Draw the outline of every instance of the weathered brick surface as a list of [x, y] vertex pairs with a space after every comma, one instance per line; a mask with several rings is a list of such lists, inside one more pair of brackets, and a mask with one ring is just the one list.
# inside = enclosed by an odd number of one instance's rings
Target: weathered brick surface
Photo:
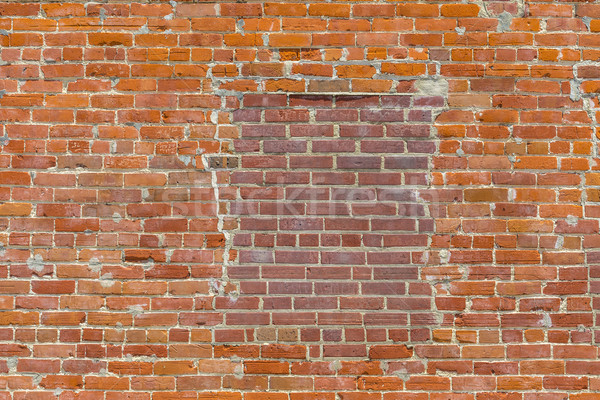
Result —
[[0, 1], [0, 399], [118, 400], [216, 399], [235, 400], [594, 400], [600, 397], [596, 310], [600, 309], [600, 177], [597, 141], [600, 82], [600, 6], [592, 1], [493, 0], [439, 1], [226, 2], [179, 1], [101, 2]]

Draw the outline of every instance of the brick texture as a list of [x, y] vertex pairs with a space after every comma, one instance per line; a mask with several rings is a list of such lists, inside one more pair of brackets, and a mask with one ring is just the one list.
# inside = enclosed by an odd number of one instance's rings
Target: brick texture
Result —
[[600, 129], [600, 4], [584, 0], [346, 1], [140, 1], [0, 1], [0, 400], [563, 400], [600, 400], [600, 366], [596, 310], [600, 309]]

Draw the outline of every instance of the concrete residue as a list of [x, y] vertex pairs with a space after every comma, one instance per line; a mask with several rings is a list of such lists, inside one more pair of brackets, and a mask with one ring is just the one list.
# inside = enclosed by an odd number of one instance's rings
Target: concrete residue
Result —
[[450, 253], [447, 249], [443, 249], [439, 251], [440, 264], [446, 264], [449, 262], [450, 258]]
[[112, 218], [113, 222], [118, 223], [122, 220], [122, 216], [118, 213], [116, 212], [114, 212], [112, 216]]
[[213, 278], [209, 278], [209, 292], [214, 295], [218, 295], [220, 296], [224, 295], [225, 291], [225, 287], [229, 284], [225, 281], [219, 280]]
[[500, 14], [499, 14], [497, 18], [498, 20], [497, 32], [506, 32], [511, 30], [510, 27], [512, 22], [513, 16], [509, 13], [505, 11], [504, 11]]
[[236, 32], [241, 34], [243, 35], [245, 34], [244, 27], [245, 23], [244, 19], [238, 19], [236, 23]]
[[195, 157], [194, 157], [187, 155], [179, 155], [177, 156], [180, 161], [187, 166], [189, 166], [191, 163], [195, 168], [196, 164], [195, 161]]
[[92, 257], [89, 261], [88, 268], [90, 271], [98, 273], [101, 271], [101, 264], [97, 257]]
[[16, 371], [18, 360], [19, 359], [15, 356], [6, 359], [7, 365], [8, 368], [11, 373], [15, 373]]
[[34, 257], [30, 257], [27, 261], [27, 265], [29, 269], [37, 273], [39, 273], [43, 271], [44, 267], [43, 259], [41, 255], [37, 253]]
[[582, 22], [584, 23], [588, 30], [590, 30], [590, 24], [592, 19], [590, 17], [586, 16], [582, 17]]
[[100, 276], [100, 283], [102, 287], [107, 288], [112, 286], [113, 285], [112, 278], [113, 278], [112, 273], [106, 273]]
[[147, 259], [143, 261], [142, 266], [142, 268], [146, 271], [148, 271], [154, 268], [156, 264], [155, 263], [154, 259], [152, 257], [148, 257]]
[[427, 96], [441, 96], [446, 98], [448, 94], [448, 90], [449, 86], [447, 80], [439, 78], [437, 79], [422, 79], [415, 81], [415, 87], [418, 95]]
[[334, 372], [336, 373], [342, 368], [341, 363], [339, 360], [335, 360], [329, 363], [329, 369]]
[[564, 237], [560, 236], [558, 236], [555, 245], [555, 249], [561, 249], [564, 243]]
[[581, 80], [577, 79], [573, 79], [571, 80], [570, 81], [570, 96], [569, 96], [572, 101], [579, 101], [581, 98], [581, 90], [580, 88]]
[[143, 308], [139, 305], [131, 305], [127, 307], [128, 312], [135, 318], [138, 315], [143, 313], [144, 312]]
[[547, 328], [553, 327], [552, 326], [552, 322], [550, 317], [549, 314], [545, 313], [544, 313], [542, 318], [541, 325]]

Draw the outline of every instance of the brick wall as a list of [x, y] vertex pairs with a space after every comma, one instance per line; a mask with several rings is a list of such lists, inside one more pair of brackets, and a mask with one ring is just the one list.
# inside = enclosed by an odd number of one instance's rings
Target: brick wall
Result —
[[600, 400], [596, 310], [600, 309], [600, 160], [597, 148], [600, 75], [600, 5], [592, 1], [500, 0], [438, 1], [227, 2], [178, 0], [138, 2], [0, 1], [0, 400], [170, 400]]

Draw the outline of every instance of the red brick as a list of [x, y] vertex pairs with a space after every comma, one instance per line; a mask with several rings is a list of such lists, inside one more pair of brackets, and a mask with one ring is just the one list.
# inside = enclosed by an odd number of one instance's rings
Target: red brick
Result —
[[[45, 1], [0, 3], [0, 42], [2, 46], [0, 130], [0, 301], [2, 398], [56, 398], [107, 399], [344, 400], [523, 400], [595, 397], [598, 352], [592, 330], [600, 277], [599, 227], [600, 177], [593, 145], [592, 109], [600, 89], [596, 65], [600, 9], [595, 3], [530, 3], [521, 16], [515, 1], [475, 3], [391, 2], [143, 2], [63, 3]], [[502, 12], [512, 15], [510, 30], [498, 28]]]

